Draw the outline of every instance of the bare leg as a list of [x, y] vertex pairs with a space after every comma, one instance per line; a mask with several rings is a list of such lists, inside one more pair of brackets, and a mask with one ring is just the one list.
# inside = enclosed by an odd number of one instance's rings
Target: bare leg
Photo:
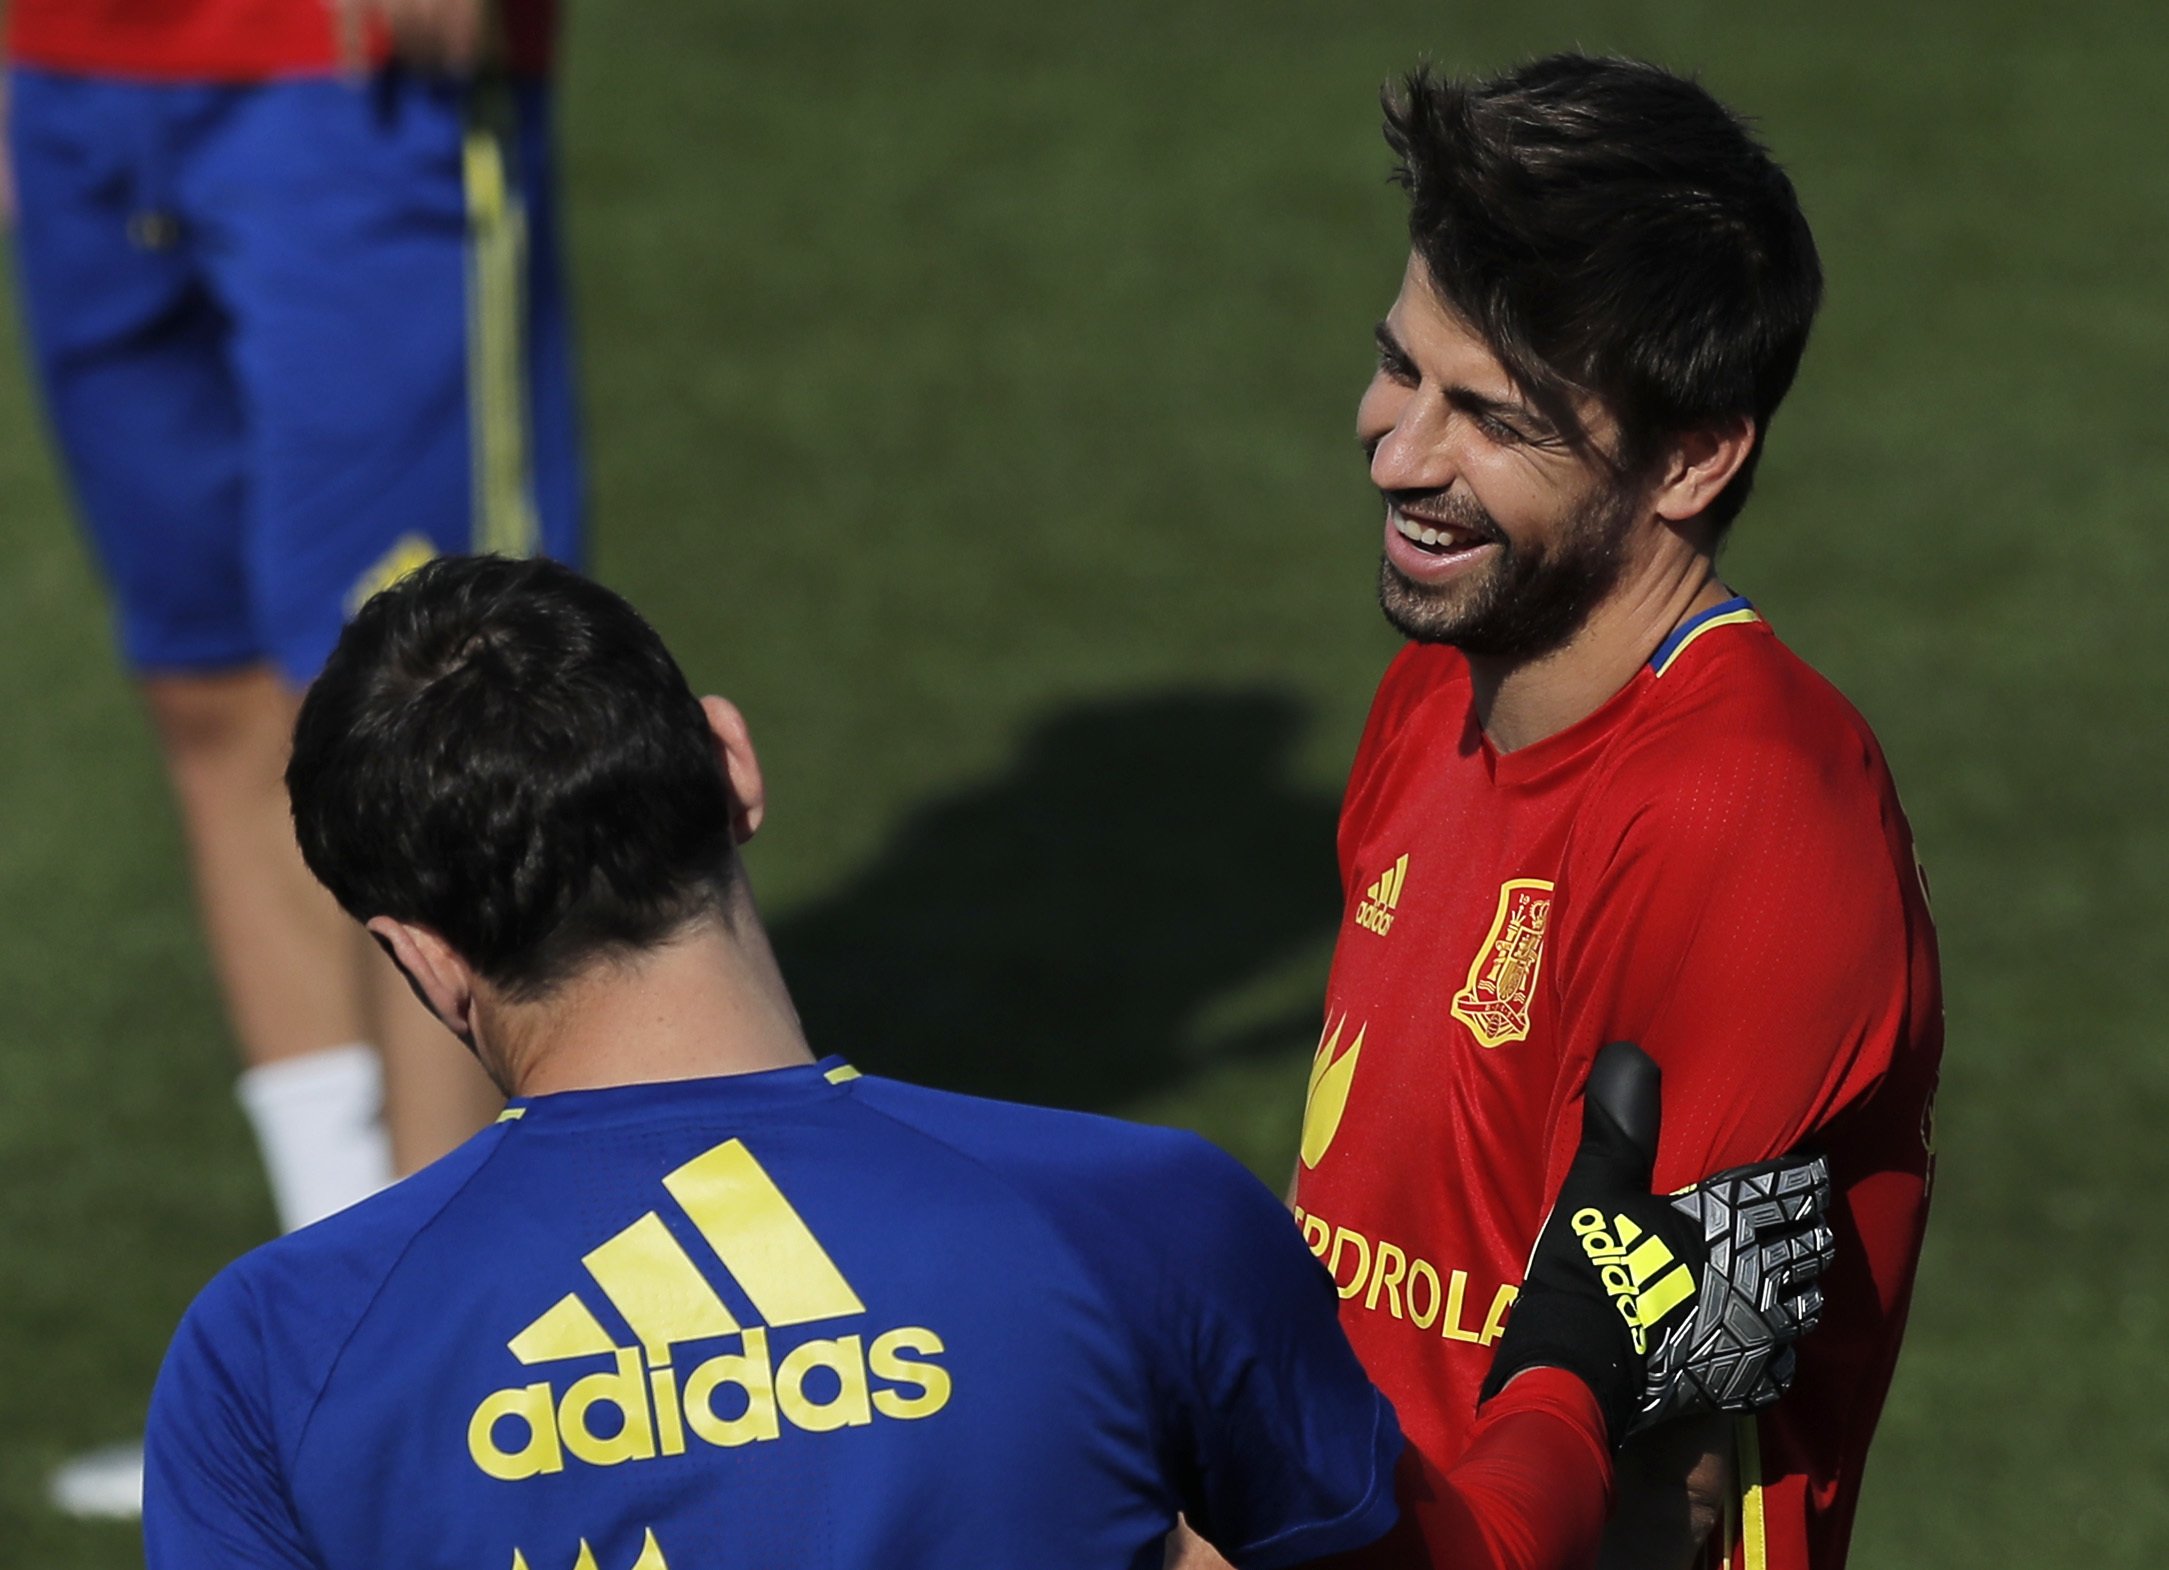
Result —
[[282, 780], [298, 698], [274, 672], [260, 667], [228, 674], [148, 677], [142, 686], [179, 804], [201, 919], [231, 1025], [246, 1063], [256, 1065], [368, 1039], [364, 995], [356, 965], [354, 926], [308, 872], [294, 839]]
[[374, 1006], [374, 1039], [379, 1045], [386, 1073], [386, 1108], [396, 1171], [404, 1175], [438, 1158], [491, 1121], [503, 1107], [502, 1095], [483, 1073], [473, 1056], [416, 1000], [395, 967], [370, 943], [366, 955]]
[[[146, 677], [142, 689], [178, 803], [203, 931], [235, 1038], [248, 1069], [239, 1088], [259, 1140], [282, 1226], [295, 1226], [365, 1196], [389, 1177], [384, 1135], [376, 1120], [374, 1064], [367, 1054], [365, 996], [357, 931], [307, 871], [293, 837], [282, 779], [297, 699], [275, 673], [261, 667], [216, 675]], [[119, 1518], [139, 1515], [142, 1495], [142, 1447], [131, 1442], [78, 1457], [56, 1471], [49, 1486], [55, 1504], [70, 1515]]]
[[142, 684], [180, 807], [202, 921], [229, 1017], [246, 1063], [256, 1065], [362, 1041], [376, 1041], [386, 1063], [386, 1110], [396, 1171], [404, 1174], [444, 1153], [487, 1122], [500, 1103], [469, 1055], [410, 997], [404, 983], [308, 872], [294, 841], [283, 779], [299, 697], [275, 672], [260, 667], [224, 675], [151, 677]]

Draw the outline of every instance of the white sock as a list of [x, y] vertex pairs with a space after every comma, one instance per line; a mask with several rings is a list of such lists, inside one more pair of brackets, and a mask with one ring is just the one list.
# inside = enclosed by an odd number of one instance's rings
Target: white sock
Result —
[[343, 1209], [390, 1184], [393, 1175], [389, 1137], [383, 1123], [383, 1080], [379, 1055], [367, 1045], [353, 1043], [251, 1067], [237, 1081], [237, 1096], [257, 1136], [280, 1225], [289, 1232]]

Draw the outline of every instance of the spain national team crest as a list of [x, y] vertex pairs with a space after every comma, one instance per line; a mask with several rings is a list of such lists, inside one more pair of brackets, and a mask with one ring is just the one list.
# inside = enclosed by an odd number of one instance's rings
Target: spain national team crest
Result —
[[1496, 913], [1488, 935], [1471, 964], [1465, 986], [1452, 1000], [1451, 1013], [1468, 1027], [1480, 1045], [1488, 1049], [1525, 1039], [1530, 1029], [1530, 1009], [1539, 975], [1555, 884], [1542, 879], [1512, 879], [1501, 885]]

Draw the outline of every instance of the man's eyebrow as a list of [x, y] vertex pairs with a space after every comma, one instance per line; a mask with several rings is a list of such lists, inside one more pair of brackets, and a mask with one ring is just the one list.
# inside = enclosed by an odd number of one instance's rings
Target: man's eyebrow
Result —
[[[1456, 409], [1468, 414], [1503, 418], [1518, 425], [1532, 440], [1551, 440], [1558, 434], [1554, 423], [1534, 407], [1517, 398], [1496, 398], [1461, 383], [1443, 389], [1443, 397]], [[1374, 325], [1374, 338], [1382, 360], [1391, 368], [1413, 374], [1416, 369], [1413, 360], [1387, 321], [1382, 320]]]
[[1374, 325], [1374, 340], [1382, 359], [1397, 368], [1413, 369], [1413, 360], [1385, 320], [1381, 320]]
[[1522, 425], [1533, 434], [1549, 434], [1553, 429], [1551, 422], [1532, 406], [1516, 398], [1495, 398], [1460, 383], [1443, 389], [1443, 396], [1455, 408], [1471, 414], [1505, 417]]

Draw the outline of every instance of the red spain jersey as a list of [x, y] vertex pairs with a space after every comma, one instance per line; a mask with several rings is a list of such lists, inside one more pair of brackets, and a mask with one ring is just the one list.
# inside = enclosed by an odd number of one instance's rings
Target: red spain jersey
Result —
[[1615, 1038], [1639, 1042], [1665, 1070], [1660, 1189], [1813, 1142], [1830, 1154], [1839, 1245], [1821, 1328], [1803, 1344], [1797, 1385], [1772, 1411], [1736, 1425], [1740, 1507], [1721, 1529], [1722, 1553], [1742, 1570], [1835, 1570], [1843, 1563], [1864, 1459], [1898, 1352], [1925, 1220], [1942, 1019], [1936, 945], [1909, 830], [1880, 750], [1861, 717], [1736, 598], [1686, 623], [1604, 707], [1556, 736], [1502, 756], [1476, 721], [1465, 659], [1449, 648], [1411, 644], [1393, 662], [1374, 701], [1344, 804], [1338, 844], [1346, 905], [1305, 1117], [1297, 1191], [1299, 1223], [1341, 1291], [1344, 1327], [1429, 1469], [1444, 1470], [1466, 1447], [1481, 1378], [1579, 1134], [1580, 1090], [1594, 1052]]
[[[63, 73], [191, 83], [243, 83], [331, 72], [340, 64], [331, 0], [8, 0], [7, 54], [10, 64]], [[536, 73], [547, 67], [555, 0], [509, 0], [503, 5], [508, 55], [517, 69]], [[381, 36], [374, 54], [382, 59]]]

